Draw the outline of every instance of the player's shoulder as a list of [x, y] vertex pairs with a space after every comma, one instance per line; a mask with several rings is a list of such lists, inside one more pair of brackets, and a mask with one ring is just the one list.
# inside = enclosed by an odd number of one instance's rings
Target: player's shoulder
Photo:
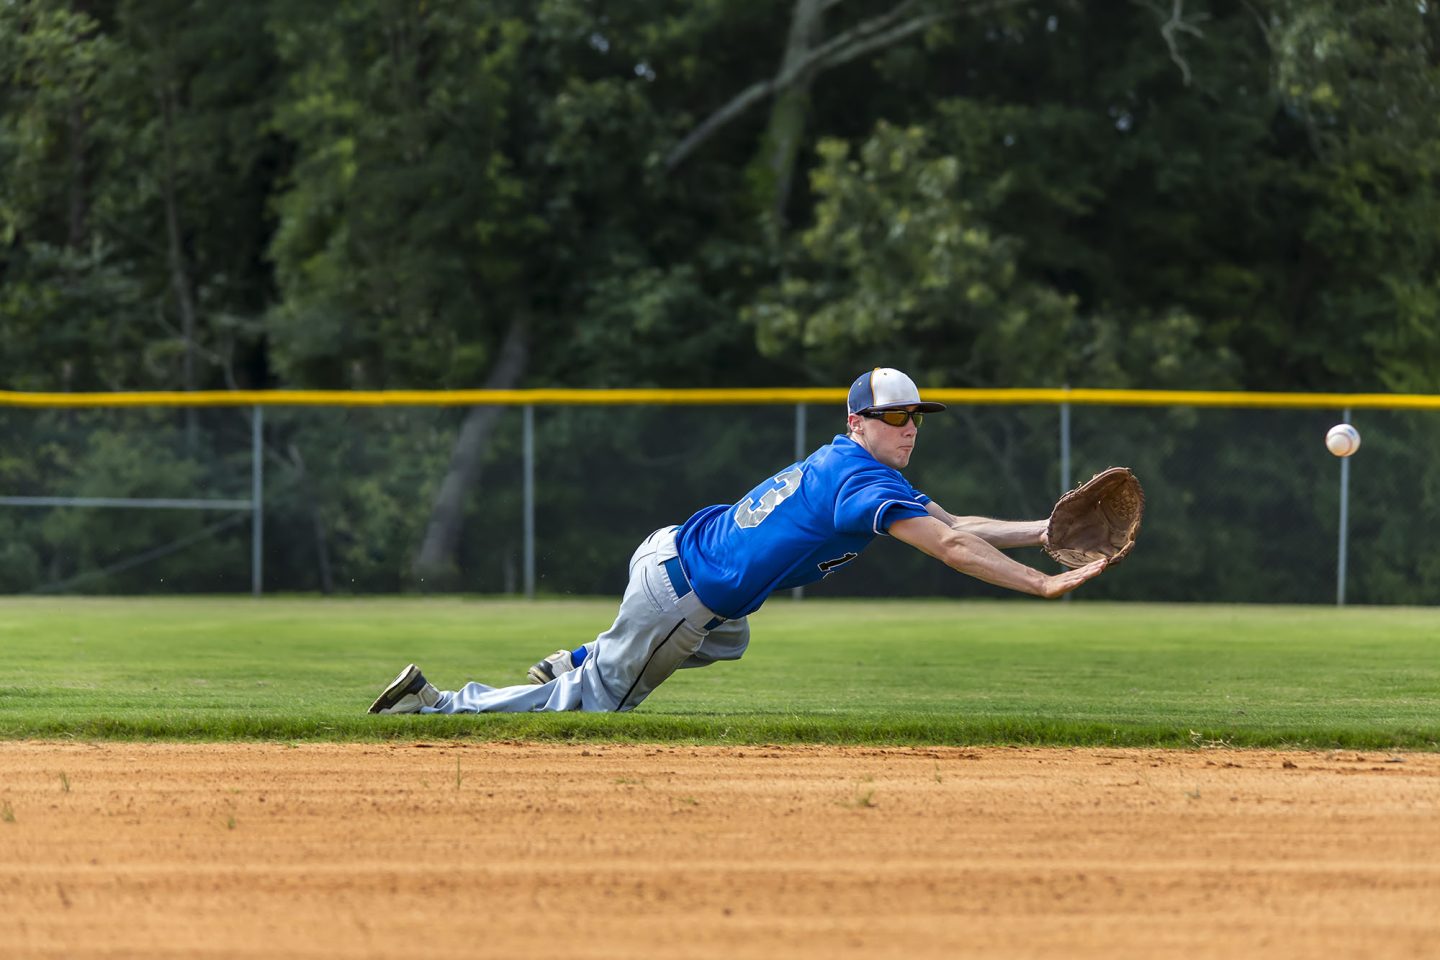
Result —
[[876, 460], [864, 447], [844, 435], [837, 435], [831, 443], [817, 450], [807, 462], [807, 472], [837, 483], [856, 482], [883, 482], [904, 481], [903, 475], [897, 470]]

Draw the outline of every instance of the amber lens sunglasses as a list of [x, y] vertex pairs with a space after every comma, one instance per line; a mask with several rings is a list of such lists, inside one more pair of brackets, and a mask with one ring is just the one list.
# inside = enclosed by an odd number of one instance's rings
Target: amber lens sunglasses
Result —
[[867, 411], [864, 416], [871, 419], [878, 419], [891, 426], [902, 427], [912, 420], [918, 428], [923, 422], [924, 414], [918, 411], [896, 410], [887, 410], [883, 411]]

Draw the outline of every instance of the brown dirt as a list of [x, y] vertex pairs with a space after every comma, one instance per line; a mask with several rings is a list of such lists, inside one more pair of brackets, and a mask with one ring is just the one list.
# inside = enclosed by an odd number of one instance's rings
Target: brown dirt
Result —
[[0, 956], [12, 958], [137, 957], [396, 957], [443, 951], [454, 957], [696, 957], [711, 958], [962, 957], [1435, 957], [1440, 944], [1440, 755], [1338, 752], [620, 747], [516, 744], [216, 745], [0, 742]]

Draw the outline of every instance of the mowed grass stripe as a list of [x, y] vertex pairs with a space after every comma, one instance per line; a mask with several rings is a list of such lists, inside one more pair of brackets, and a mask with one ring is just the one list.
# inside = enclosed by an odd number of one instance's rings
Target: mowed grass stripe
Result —
[[363, 711], [405, 662], [417, 661], [436, 684], [451, 689], [472, 679], [494, 684], [523, 682], [525, 668], [543, 654], [584, 641], [609, 626], [613, 600], [518, 601], [483, 598], [314, 599], [0, 598], [0, 737], [313, 740], [466, 738], [719, 743], [1198, 745], [1440, 749], [1440, 612], [1430, 609], [1048, 603], [1037, 601], [774, 600], [752, 619], [752, 647], [743, 661], [678, 673], [632, 714], [373, 718]]

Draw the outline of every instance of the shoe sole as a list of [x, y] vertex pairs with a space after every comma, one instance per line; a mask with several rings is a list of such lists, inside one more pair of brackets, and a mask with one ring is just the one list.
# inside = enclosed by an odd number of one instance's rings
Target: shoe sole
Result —
[[415, 664], [410, 664], [392, 681], [372, 704], [368, 710], [369, 714], [377, 714], [393, 706], [406, 695], [418, 692], [424, 685], [423, 675]]

